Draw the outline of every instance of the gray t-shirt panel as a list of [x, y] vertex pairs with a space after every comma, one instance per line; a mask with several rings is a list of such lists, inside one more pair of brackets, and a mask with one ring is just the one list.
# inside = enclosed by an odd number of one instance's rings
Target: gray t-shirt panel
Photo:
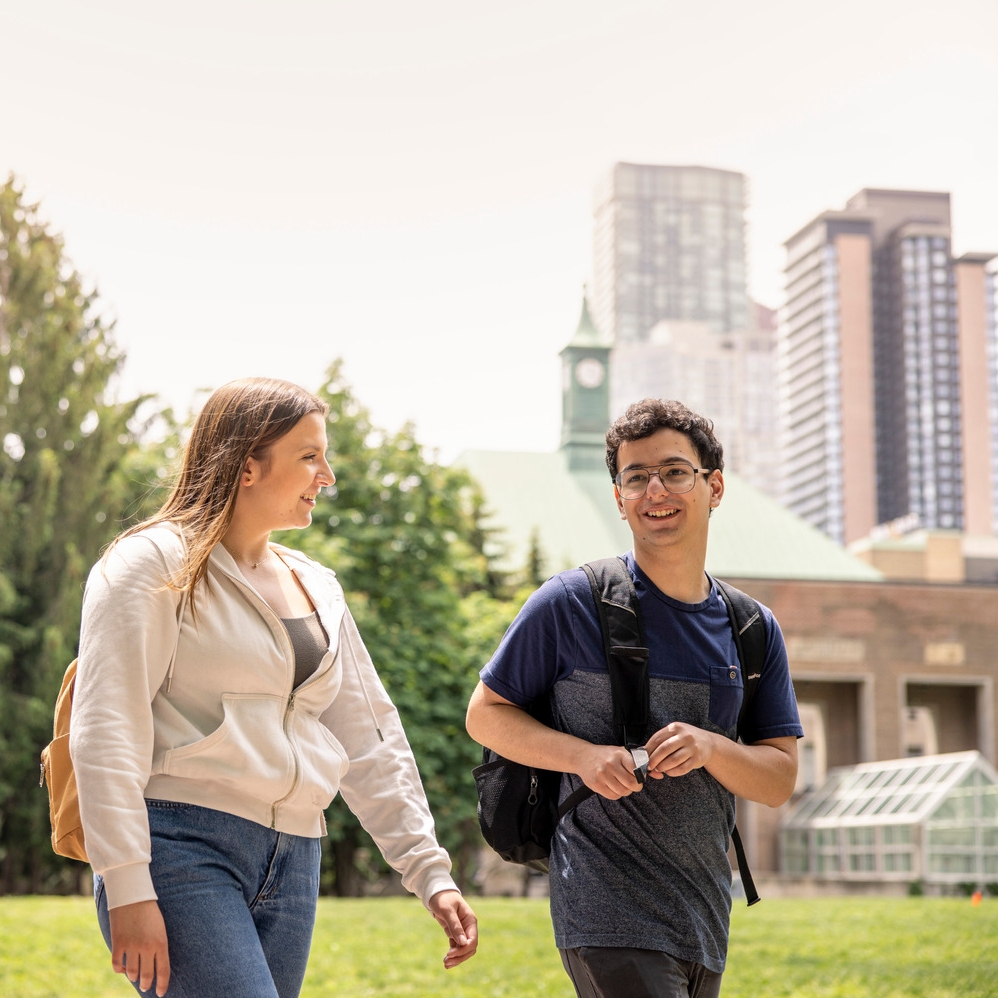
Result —
[[[678, 959], [698, 962], [715, 972], [723, 972], [727, 948], [731, 875], [726, 850], [734, 820], [734, 797], [701, 768], [679, 778], [649, 779], [642, 791], [614, 802], [596, 795], [583, 802], [560, 823], [552, 846], [550, 885], [552, 918], [558, 947], [598, 946], [647, 948], [666, 952]], [[578, 670], [553, 688], [554, 726], [599, 743], [611, 743], [609, 676]], [[650, 705], [655, 729], [682, 717], [709, 730], [720, 731], [709, 719], [710, 687], [702, 683], [687, 683], [652, 678], [650, 682]], [[571, 774], [563, 779], [562, 792], [565, 797], [582, 783]]]

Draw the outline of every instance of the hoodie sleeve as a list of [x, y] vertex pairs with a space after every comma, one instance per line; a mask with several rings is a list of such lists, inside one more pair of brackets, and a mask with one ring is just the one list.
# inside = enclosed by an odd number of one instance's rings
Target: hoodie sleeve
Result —
[[78, 669], [73, 706], [70, 747], [79, 790], [80, 807], [88, 857], [95, 872], [103, 876], [110, 908], [157, 897], [149, 874], [150, 840], [144, 791], [150, 775], [154, 739], [151, 703], [166, 675], [177, 641], [180, 594], [163, 586], [170, 570], [160, 549], [149, 537], [140, 534], [121, 539], [90, 573], [84, 597]]
[[433, 820], [416, 764], [397, 712], [374, 667], [350, 612], [344, 611], [340, 632], [343, 671], [341, 691], [321, 718], [348, 752], [350, 766], [339, 787], [344, 800], [377, 844], [386, 861], [402, 875], [403, 887], [420, 897], [425, 906], [438, 891], [457, 888], [450, 875], [451, 863], [447, 852], [437, 844]]

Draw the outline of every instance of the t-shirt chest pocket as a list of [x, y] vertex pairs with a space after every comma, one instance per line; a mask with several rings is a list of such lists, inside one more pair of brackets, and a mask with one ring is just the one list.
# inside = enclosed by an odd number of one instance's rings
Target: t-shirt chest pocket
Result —
[[743, 689], [741, 670], [735, 665], [716, 665], [710, 667], [710, 698], [709, 715], [710, 721], [724, 731], [729, 731], [736, 726], [742, 701]]

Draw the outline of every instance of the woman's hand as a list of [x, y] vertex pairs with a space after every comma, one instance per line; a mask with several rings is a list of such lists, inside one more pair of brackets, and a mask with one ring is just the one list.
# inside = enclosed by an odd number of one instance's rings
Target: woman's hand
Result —
[[112, 944], [112, 967], [115, 972], [125, 974], [132, 983], [138, 982], [141, 991], [148, 991], [155, 979], [157, 997], [162, 998], [167, 992], [170, 976], [170, 969], [167, 938], [164, 921], [157, 902], [149, 900], [108, 909]]
[[450, 947], [444, 959], [445, 969], [451, 969], [473, 956], [477, 949], [478, 939], [477, 917], [462, 895], [457, 890], [444, 890], [433, 895], [429, 900], [428, 908], [447, 935]]

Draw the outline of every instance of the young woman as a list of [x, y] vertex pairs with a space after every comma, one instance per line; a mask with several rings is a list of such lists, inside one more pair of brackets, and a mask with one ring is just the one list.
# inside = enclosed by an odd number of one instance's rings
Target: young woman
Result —
[[411, 891], [419, 896], [450, 938], [444, 967], [454, 967], [475, 953], [477, 920], [450, 877], [450, 858], [438, 845], [416, 765], [395, 710], [374, 669], [333, 572], [290, 549], [269, 542], [270, 531], [309, 526], [319, 491], [336, 480], [326, 458], [326, 405], [297, 386], [272, 379], [246, 379], [223, 386], [210, 397], [195, 423], [177, 482], [160, 512], [120, 536], [90, 574], [85, 595], [71, 740], [88, 855], [94, 870], [98, 917], [116, 972], [124, 973], [139, 991], [179, 998], [292, 998], [300, 993], [310, 946], [317, 894], [324, 809], [339, 791]]

